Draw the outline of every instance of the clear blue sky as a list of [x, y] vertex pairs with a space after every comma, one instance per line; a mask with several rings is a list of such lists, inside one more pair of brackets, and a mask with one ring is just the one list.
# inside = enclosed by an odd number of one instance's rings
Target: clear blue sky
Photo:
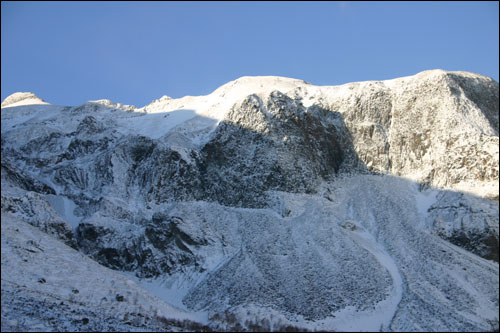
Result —
[[335, 85], [354, 81], [381, 80], [410, 75], [429, 69], [462, 70], [474, 72], [499, 79], [499, 2], [188, 2], [17, 2], [1, 1], [1, 100], [16, 91], [31, 91], [52, 104], [79, 105], [88, 100], [107, 98], [117, 102], [142, 106], [164, 95], [173, 97], [208, 94], [224, 83], [245, 75], [276, 75], [302, 79], [317, 85]]

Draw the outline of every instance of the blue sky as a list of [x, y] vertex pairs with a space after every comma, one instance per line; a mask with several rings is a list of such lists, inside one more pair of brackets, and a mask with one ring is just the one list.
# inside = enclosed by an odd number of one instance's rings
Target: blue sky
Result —
[[164, 95], [173, 97], [208, 94], [224, 83], [245, 75], [277, 75], [302, 79], [317, 85], [336, 85], [354, 81], [381, 80], [410, 75], [429, 69], [462, 70], [476, 72], [499, 80], [499, 2], [493, 2], [191, 2], [17, 2], [1, 1], [1, 100], [16, 91], [31, 91], [52, 104], [65, 105], [78, 105], [90, 100], [108, 98], [112, 101], [142, 106]]

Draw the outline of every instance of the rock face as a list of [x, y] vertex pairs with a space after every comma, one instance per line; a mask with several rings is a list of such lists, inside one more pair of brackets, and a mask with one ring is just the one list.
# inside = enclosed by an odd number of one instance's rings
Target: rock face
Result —
[[[463, 72], [429, 71], [410, 77], [381, 82], [370, 82], [333, 87], [328, 96], [329, 109], [340, 111], [355, 141], [354, 146], [361, 160], [373, 171], [403, 176], [422, 183], [440, 188], [447, 188], [457, 190], [468, 190], [482, 197], [498, 197], [498, 190], [496, 184], [498, 177], [498, 155], [496, 150], [498, 146], [498, 83], [488, 78]], [[345, 95], [341, 98], [337, 97], [341, 91]]]
[[88, 223], [82, 223], [78, 225], [76, 232], [79, 247], [86, 253], [100, 262], [111, 268], [124, 271], [134, 271], [140, 277], [156, 277], [163, 273], [172, 274], [176, 272], [183, 272], [185, 267], [194, 265], [198, 267], [197, 257], [189, 247], [206, 245], [206, 239], [195, 239], [189, 234], [182, 230], [183, 219], [155, 213], [149, 222], [144, 221], [144, 225], [136, 231], [136, 236], [132, 233], [125, 235], [113, 228], [98, 226]]
[[[299, 80], [275, 77], [244, 77], [224, 85], [209, 95], [176, 99], [164, 97], [140, 109], [102, 99], [71, 108], [22, 101], [39, 99], [32, 94], [14, 94], [2, 103], [2, 214], [12, 214], [54, 236], [111, 269], [130, 272], [144, 281], [163, 281], [167, 291], [182, 285], [182, 305], [192, 311], [207, 311], [213, 329], [247, 329], [261, 323], [277, 328], [302, 322], [302, 328], [345, 330], [490, 330], [498, 310], [498, 217], [499, 85], [492, 79], [472, 73], [435, 70], [388, 81], [351, 83], [340, 86], [318, 87]], [[349, 326], [353, 318], [360, 318], [369, 326]]]

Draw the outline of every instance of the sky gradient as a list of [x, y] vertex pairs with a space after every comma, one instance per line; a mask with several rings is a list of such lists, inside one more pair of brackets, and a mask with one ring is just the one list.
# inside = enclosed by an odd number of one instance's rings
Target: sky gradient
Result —
[[17, 2], [1, 1], [1, 100], [18, 91], [30, 91], [50, 103], [60, 105], [79, 105], [89, 100], [108, 98], [115, 102], [143, 106], [164, 95], [175, 97], [208, 94], [224, 83], [246, 75], [276, 75], [301, 79], [317, 85], [334, 85], [357, 81], [388, 79], [415, 74], [427, 69], [466, 70], [499, 79], [499, 2], [188, 2]]

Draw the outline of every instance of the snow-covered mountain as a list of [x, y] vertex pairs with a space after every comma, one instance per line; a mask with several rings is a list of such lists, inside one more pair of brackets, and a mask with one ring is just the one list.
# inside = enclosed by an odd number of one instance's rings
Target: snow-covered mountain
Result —
[[303, 81], [280, 77], [244, 77], [228, 83], [208, 95], [175, 99], [165, 96], [141, 108], [98, 99], [76, 107], [52, 106], [30, 93], [16, 93], [2, 102], [2, 329], [27, 329], [31, 326], [45, 330], [183, 330], [201, 329], [230, 330], [300, 330], [486, 331], [498, 328], [499, 292], [498, 240], [499, 84], [492, 79], [471, 73], [434, 70], [387, 81], [356, 82], [338, 86], [316, 86]]

